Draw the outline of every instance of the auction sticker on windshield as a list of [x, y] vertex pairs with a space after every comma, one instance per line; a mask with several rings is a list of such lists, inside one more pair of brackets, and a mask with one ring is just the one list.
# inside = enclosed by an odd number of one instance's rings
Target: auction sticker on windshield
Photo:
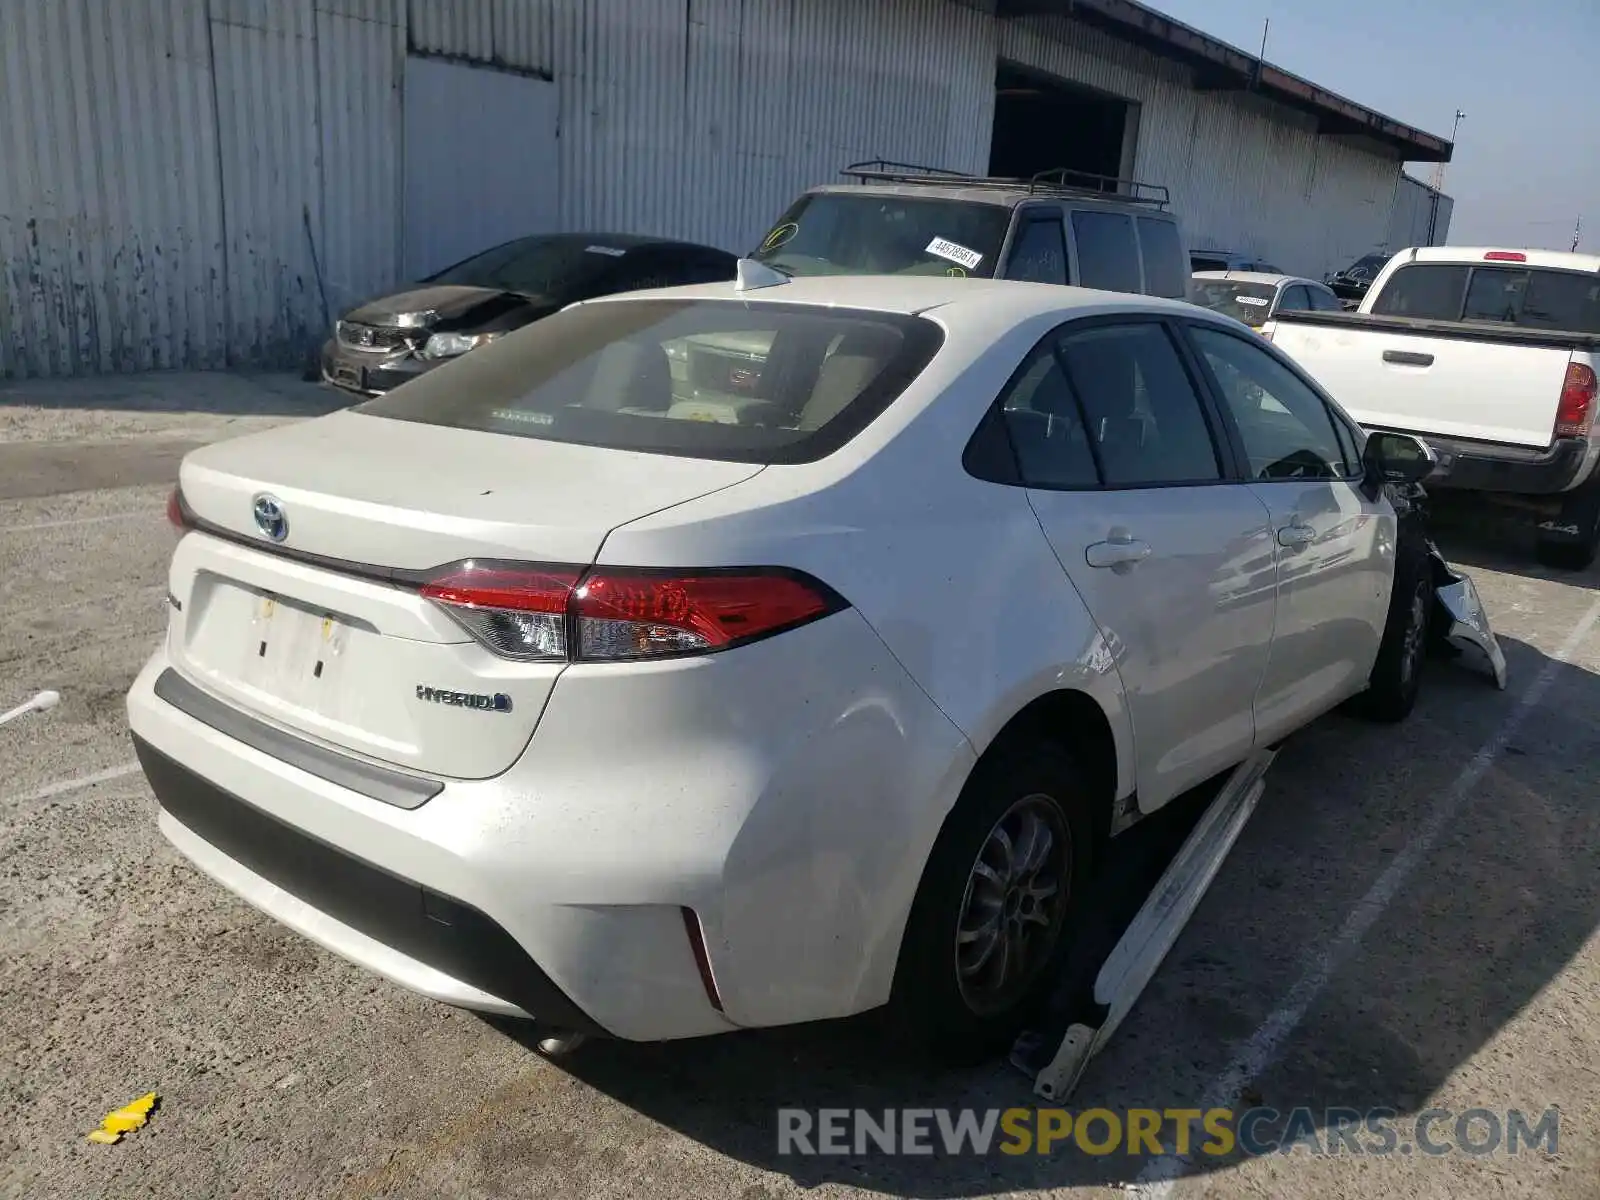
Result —
[[981, 262], [983, 255], [957, 243], [940, 238], [934, 238], [925, 249], [925, 252], [958, 264], [970, 270], [974, 268]]
[[1264, 307], [1270, 304], [1268, 300], [1260, 297], [1244, 295], [1239, 295], [1234, 298], [1237, 303], [1254, 307]]
[[626, 251], [621, 249], [600, 245], [587, 245], [586, 252], [616, 257], [620, 257], [625, 256]]

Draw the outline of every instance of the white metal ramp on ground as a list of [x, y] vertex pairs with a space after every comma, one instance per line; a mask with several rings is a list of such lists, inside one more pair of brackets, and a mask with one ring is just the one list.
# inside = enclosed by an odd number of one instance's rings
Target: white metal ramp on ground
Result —
[[1097, 1024], [1070, 1022], [1051, 1058], [1040, 1066], [1039, 1034], [1025, 1034], [1012, 1053], [1012, 1062], [1033, 1080], [1036, 1095], [1060, 1103], [1071, 1095], [1092, 1058], [1104, 1047], [1138, 999], [1189, 920], [1258, 803], [1275, 751], [1262, 749], [1235, 769], [1201, 816], [1094, 977], [1093, 997], [1095, 1008], [1104, 1014]]

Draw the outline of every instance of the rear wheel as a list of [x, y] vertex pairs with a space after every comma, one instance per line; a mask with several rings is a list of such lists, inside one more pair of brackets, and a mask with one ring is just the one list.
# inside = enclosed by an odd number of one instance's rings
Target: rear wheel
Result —
[[893, 1004], [901, 1032], [941, 1057], [970, 1060], [1000, 1049], [1018, 1034], [1054, 986], [1091, 864], [1093, 831], [1086, 780], [1071, 759], [1051, 742], [1028, 741], [997, 748], [976, 768], [929, 857], [908, 924], [895, 980]]
[[1559, 539], [1541, 536], [1536, 548], [1537, 557], [1542, 564], [1559, 569], [1577, 571], [1589, 568], [1600, 554], [1600, 483], [1591, 481], [1568, 495], [1555, 522], [1566, 528], [1575, 528], [1576, 532], [1562, 535]]

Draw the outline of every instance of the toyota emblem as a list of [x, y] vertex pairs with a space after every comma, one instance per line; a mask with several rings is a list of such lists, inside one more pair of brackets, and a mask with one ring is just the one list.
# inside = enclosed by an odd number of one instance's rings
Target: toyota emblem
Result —
[[288, 521], [281, 501], [269, 494], [261, 494], [256, 496], [253, 502], [253, 514], [256, 527], [261, 534], [275, 542], [281, 542], [286, 539], [288, 532]]

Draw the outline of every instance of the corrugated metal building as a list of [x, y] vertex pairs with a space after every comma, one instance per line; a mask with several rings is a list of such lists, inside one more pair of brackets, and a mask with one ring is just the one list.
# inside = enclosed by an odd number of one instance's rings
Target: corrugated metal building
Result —
[[1402, 172], [1397, 182], [1385, 249], [1394, 252], [1410, 247], [1446, 244], [1453, 207], [1453, 198]]
[[[999, 121], [1024, 94], [1075, 84], [1078, 102], [1109, 121], [1095, 162], [1168, 187], [1193, 243], [1255, 252], [1319, 277], [1384, 241], [1402, 161], [1447, 159], [1450, 145], [1331, 94], [1127, 0], [214, 0], [8, 0], [0, 6], [0, 378], [159, 368], [295, 365], [338, 310], [361, 297], [511, 234], [559, 229], [625, 230], [681, 236], [746, 250], [801, 188], [834, 179], [846, 162], [876, 157], [987, 171]], [[1073, 155], [1070, 120], [1038, 129], [1040, 150]]]

